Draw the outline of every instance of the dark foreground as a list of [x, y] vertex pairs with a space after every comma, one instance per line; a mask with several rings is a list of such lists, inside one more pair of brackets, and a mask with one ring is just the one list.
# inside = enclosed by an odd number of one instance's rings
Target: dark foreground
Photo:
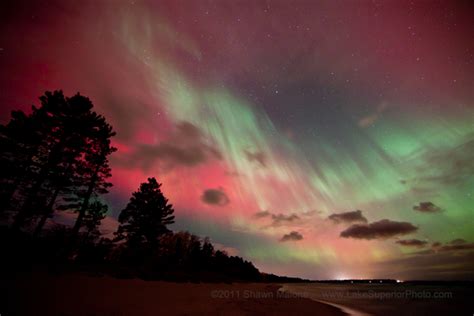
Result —
[[1, 315], [104, 315], [250, 315], [346, 315], [337, 308], [305, 298], [285, 297], [278, 293], [279, 285], [260, 283], [236, 283], [232, 284], [216, 283], [177, 283], [157, 281], [146, 281], [135, 279], [116, 279], [108, 277], [93, 277], [81, 275], [60, 275], [36, 274], [32, 276], [15, 277], [8, 280], [2, 280], [2, 306], [0, 311]]
[[472, 315], [474, 310], [473, 289], [466, 285], [376, 284], [342, 284], [308, 283], [273, 284], [263, 283], [179, 283], [159, 281], [147, 281], [136, 279], [119, 279], [108, 277], [91, 276], [75, 273], [53, 275], [53, 274], [35, 272], [31, 274], [2, 276], [0, 315], [118, 315], [322, 315], [345, 315], [350, 314], [354, 316], [373, 315]]

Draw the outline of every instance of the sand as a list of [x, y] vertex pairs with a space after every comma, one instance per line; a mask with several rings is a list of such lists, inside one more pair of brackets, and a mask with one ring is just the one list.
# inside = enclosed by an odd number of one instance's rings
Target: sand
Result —
[[155, 281], [146, 281], [134, 279], [116, 279], [108, 277], [93, 277], [81, 275], [63, 275], [57, 276], [45, 274], [11, 279], [2, 281], [2, 291], [7, 291], [2, 296], [1, 315], [117, 315], [275, 315], [345, 315], [341, 310], [333, 306], [328, 305], [305, 298], [281, 297], [278, 291], [280, 285], [255, 283], [213, 284], [178, 283]]

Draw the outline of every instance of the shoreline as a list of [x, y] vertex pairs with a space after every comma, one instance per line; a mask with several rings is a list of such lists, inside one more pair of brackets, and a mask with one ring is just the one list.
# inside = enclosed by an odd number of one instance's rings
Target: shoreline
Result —
[[[314, 301], [328, 305], [338, 308], [339, 310], [347, 315], [352, 316], [371, 316], [373, 315], [347, 306], [323, 300], [316, 299], [308, 296], [307, 298]], [[279, 290], [285, 292], [295, 294], [300, 292], [291, 291], [291, 289], [288, 289], [288, 284], [282, 284]]]
[[391, 284], [377, 285], [363, 284], [359, 285], [355, 284], [301, 283], [285, 283], [281, 290], [292, 292], [319, 302], [338, 307], [340, 311], [353, 316], [382, 315], [386, 316], [411, 315], [433, 315], [468, 314], [473, 310], [474, 304], [472, 300], [473, 289], [467, 285], [431, 285]]
[[319, 302], [336, 307], [340, 309], [343, 312], [349, 315], [350, 316], [372, 316], [374, 315], [370, 314], [351, 308], [344, 305], [333, 303], [326, 301], [314, 299], [311, 299], [318, 302]]

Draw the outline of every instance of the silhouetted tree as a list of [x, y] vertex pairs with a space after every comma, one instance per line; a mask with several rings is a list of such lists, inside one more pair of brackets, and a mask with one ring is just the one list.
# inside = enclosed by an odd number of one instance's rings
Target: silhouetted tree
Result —
[[173, 214], [174, 210], [172, 205], [168, 203], [168, 199], [161, 192], [161, 184], [157, 182], [155, 178], [148, 178], [147, 182], [141, 184], [139, 190], [133, 193], [131, 198], [125, 209], [120, 212], [119, 219], [120, 224], [116, 233], [118, 239], [125, 239], [129, 246], [144, 246], [150, 247], [158, 245], [158, 237], [171, 231], [166, 226], [175, 222]]
[[212, 257], [215, 255], [215, 251], [214, 247], [210, 241], [208, 237], [206, 237], [203, 242], [202, 249], [202, 265], [206, 267], [210, 266]]
[[[116, 150], [110, 145], [110, 138], [116, 134], [102, 116], [92, 111], [93, 105], [89, 99], [79, 94], [66, 98], [61, 91], [46, 92], [40, 99], [42, 105], [38, 108], [33, 105], [31, 114], [27, 115], [20, 111], [13, 112], [11, 121], [6, 125], [0, 127], [0, 144], [6, 149], [0, 157], [2, 163], [0, 170], [2, 176], [0, 198], [2, 210], [17, 211], [12, 228], [17, 229], [24, 225], [25, 221], [39, 217], [34, 235], [39, 234], [48, 218], [52, 216], [55, 209], [77, 210], [78, 217], [71, 234], [75, 236], [83, 225], [83, 219], [89, 206], [90, 200], [106, 192], [111, 185], [107, 180], [110, 176], [110, 168], [108, 164], [108, 156]], [[11, 205], [22, 205], [16, 208]]]
[[[32, 111], [28, 118], [33, 123], [28, 125], [33, 128], [25, 134], [35, 136], [40, 140], [34, 143], [35, 147], [29, 160], [31, 164], [24, 166], [29, 174], [25, 181], [22, 194], [22, 206], [15, 218], [13, 227], [18, 228], [22, 226], [25, 220], [30, 218], [39, 212], [44, 213], [49, 204], [53, 205], [54, 201], [47, 202], [48, 196], [56, 199], [66, 179], [70, 179], [71, 171], [71, 165], [74, 159], [79, 153], [79, 149], [82, 144], [82, 140], [77, 131], [81, 128], [80, 119], [82, 113], [87, 112], [91, 108], [84, 107], [72, 108], [60, 90], [53, 93], [47, 91], [44, 96], [40, 96], [41, 107], [37, 108], [33, 106]], [[48, 205], [37, 204], [38, 201], [46, 202]], [[24, 143], [32, 143], [25, 138]], [[19, 155], [13, 155], [15, 159]]]
[[173, 280], [212, 280], [216, 281], [237, 280], [249, 280], [258, 281], [260, 277], [260, 272], [249, 262], [235, 256], [229, 256], [225, 251], [219, 250], [215, 251], [213, 246], [208, 238], [202, 239], [188, 232], [179, 232], [160, 236], [159, 250], [153, 254], [154, 258], [150, 261], [154, 263], [147, 268], [153, 271], [141, 271], [149, 278], [163, 278]]
[[65, 191], [66, 195], [63, 199], [63, 202], [59, 209], [75, 210], [78, 215], [72, 230], [72, 244], [76, 238], [80, 229], [85, 226], [84, 221], [87, 212], [93, 212], [94, 210], [90, 208], [90, 201], [107, 192], [112, 185], [107, 179], [111, 176], [111, 171], [108, 160], [108, 156], [117, 150], [111, 146], [111, 139], [115, 134], [112, 128], [106, 121], [104, 117], [92, 111], [93, 103], [87, 98], [77, 95], [67, 100], [73, 108], [88, 108], [89, 110], [82, 116], [80, 121], [81, 127], [78, 131], [83, 145], [74, 161], [73, 168], [74, 173], [71, 179], [72, 190]]
[[29, 182], [39, 167], [40, 162], [38, 158], [41, 154], [41, 150], [42, 136], [45, 131], [45, 125], [42, 119], [40, 119], [37, 111], [33, 106], [33, 112], [38, 115], [27, 115], [21, 111], [13, 111], [9, 123], [5, 125], [0, 125], [0, 145], [2, 149], [0, 153], [0, 211], [19, 211], [18, 205], [22, 204], [21, 196], [19, 196], [20, 191], [25, 191]]
[[108, 159], [109, 155], [117, 150], [111, 146], [111, 137], [115, 135], [111, 126], [105, 122], [105, 118], [93, 112], [89, 119], [90, 128], [87, 133], [86, 138], [87, 146], [83, 154], [83, 159], [79, 161], [78, 165], [79, 183], [79, 188], [72, 193], [76, 196], [67, 200], [76, 202], [75, 208], [79, 214], [73, 227], [73, 237], [77, 235], [83, 224], [87, 212], [90, 211], [90, 200], [101, 195], [107, 193], [112, 184], [106, 180], [111, 176], [111, 170]]
[[98, 229], [102, 220], [104, 219], [107, 213], [108, 209], [107, 205], [104, 204], [99, 201], [93, 201], [89, 206], [83, 218], [82, 223], [86, 230], [86, 234], [89, 235], [99, 236], [100, 232]]

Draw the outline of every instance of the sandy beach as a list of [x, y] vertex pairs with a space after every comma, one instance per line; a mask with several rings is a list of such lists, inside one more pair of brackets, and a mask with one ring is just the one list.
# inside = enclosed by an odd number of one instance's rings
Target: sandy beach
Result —
[[215, 284], [205, 283], [178, 283], [155, 281], [146, 281], [134, 279], [116, 279], [108, 277], [94, 277], [79, 275], [63, 275], [59, 276], [42, 275], [31, 277], [23, 277], [2, 281], [2, 290], [6, 295], [6, 300], [2, 304], [1, 315], [8, 315], [137, 315], [291, 315], [346, 315], [337, 308], [305, 298], [283, 296], [278, 291], [281, 285], [254, 283]]

